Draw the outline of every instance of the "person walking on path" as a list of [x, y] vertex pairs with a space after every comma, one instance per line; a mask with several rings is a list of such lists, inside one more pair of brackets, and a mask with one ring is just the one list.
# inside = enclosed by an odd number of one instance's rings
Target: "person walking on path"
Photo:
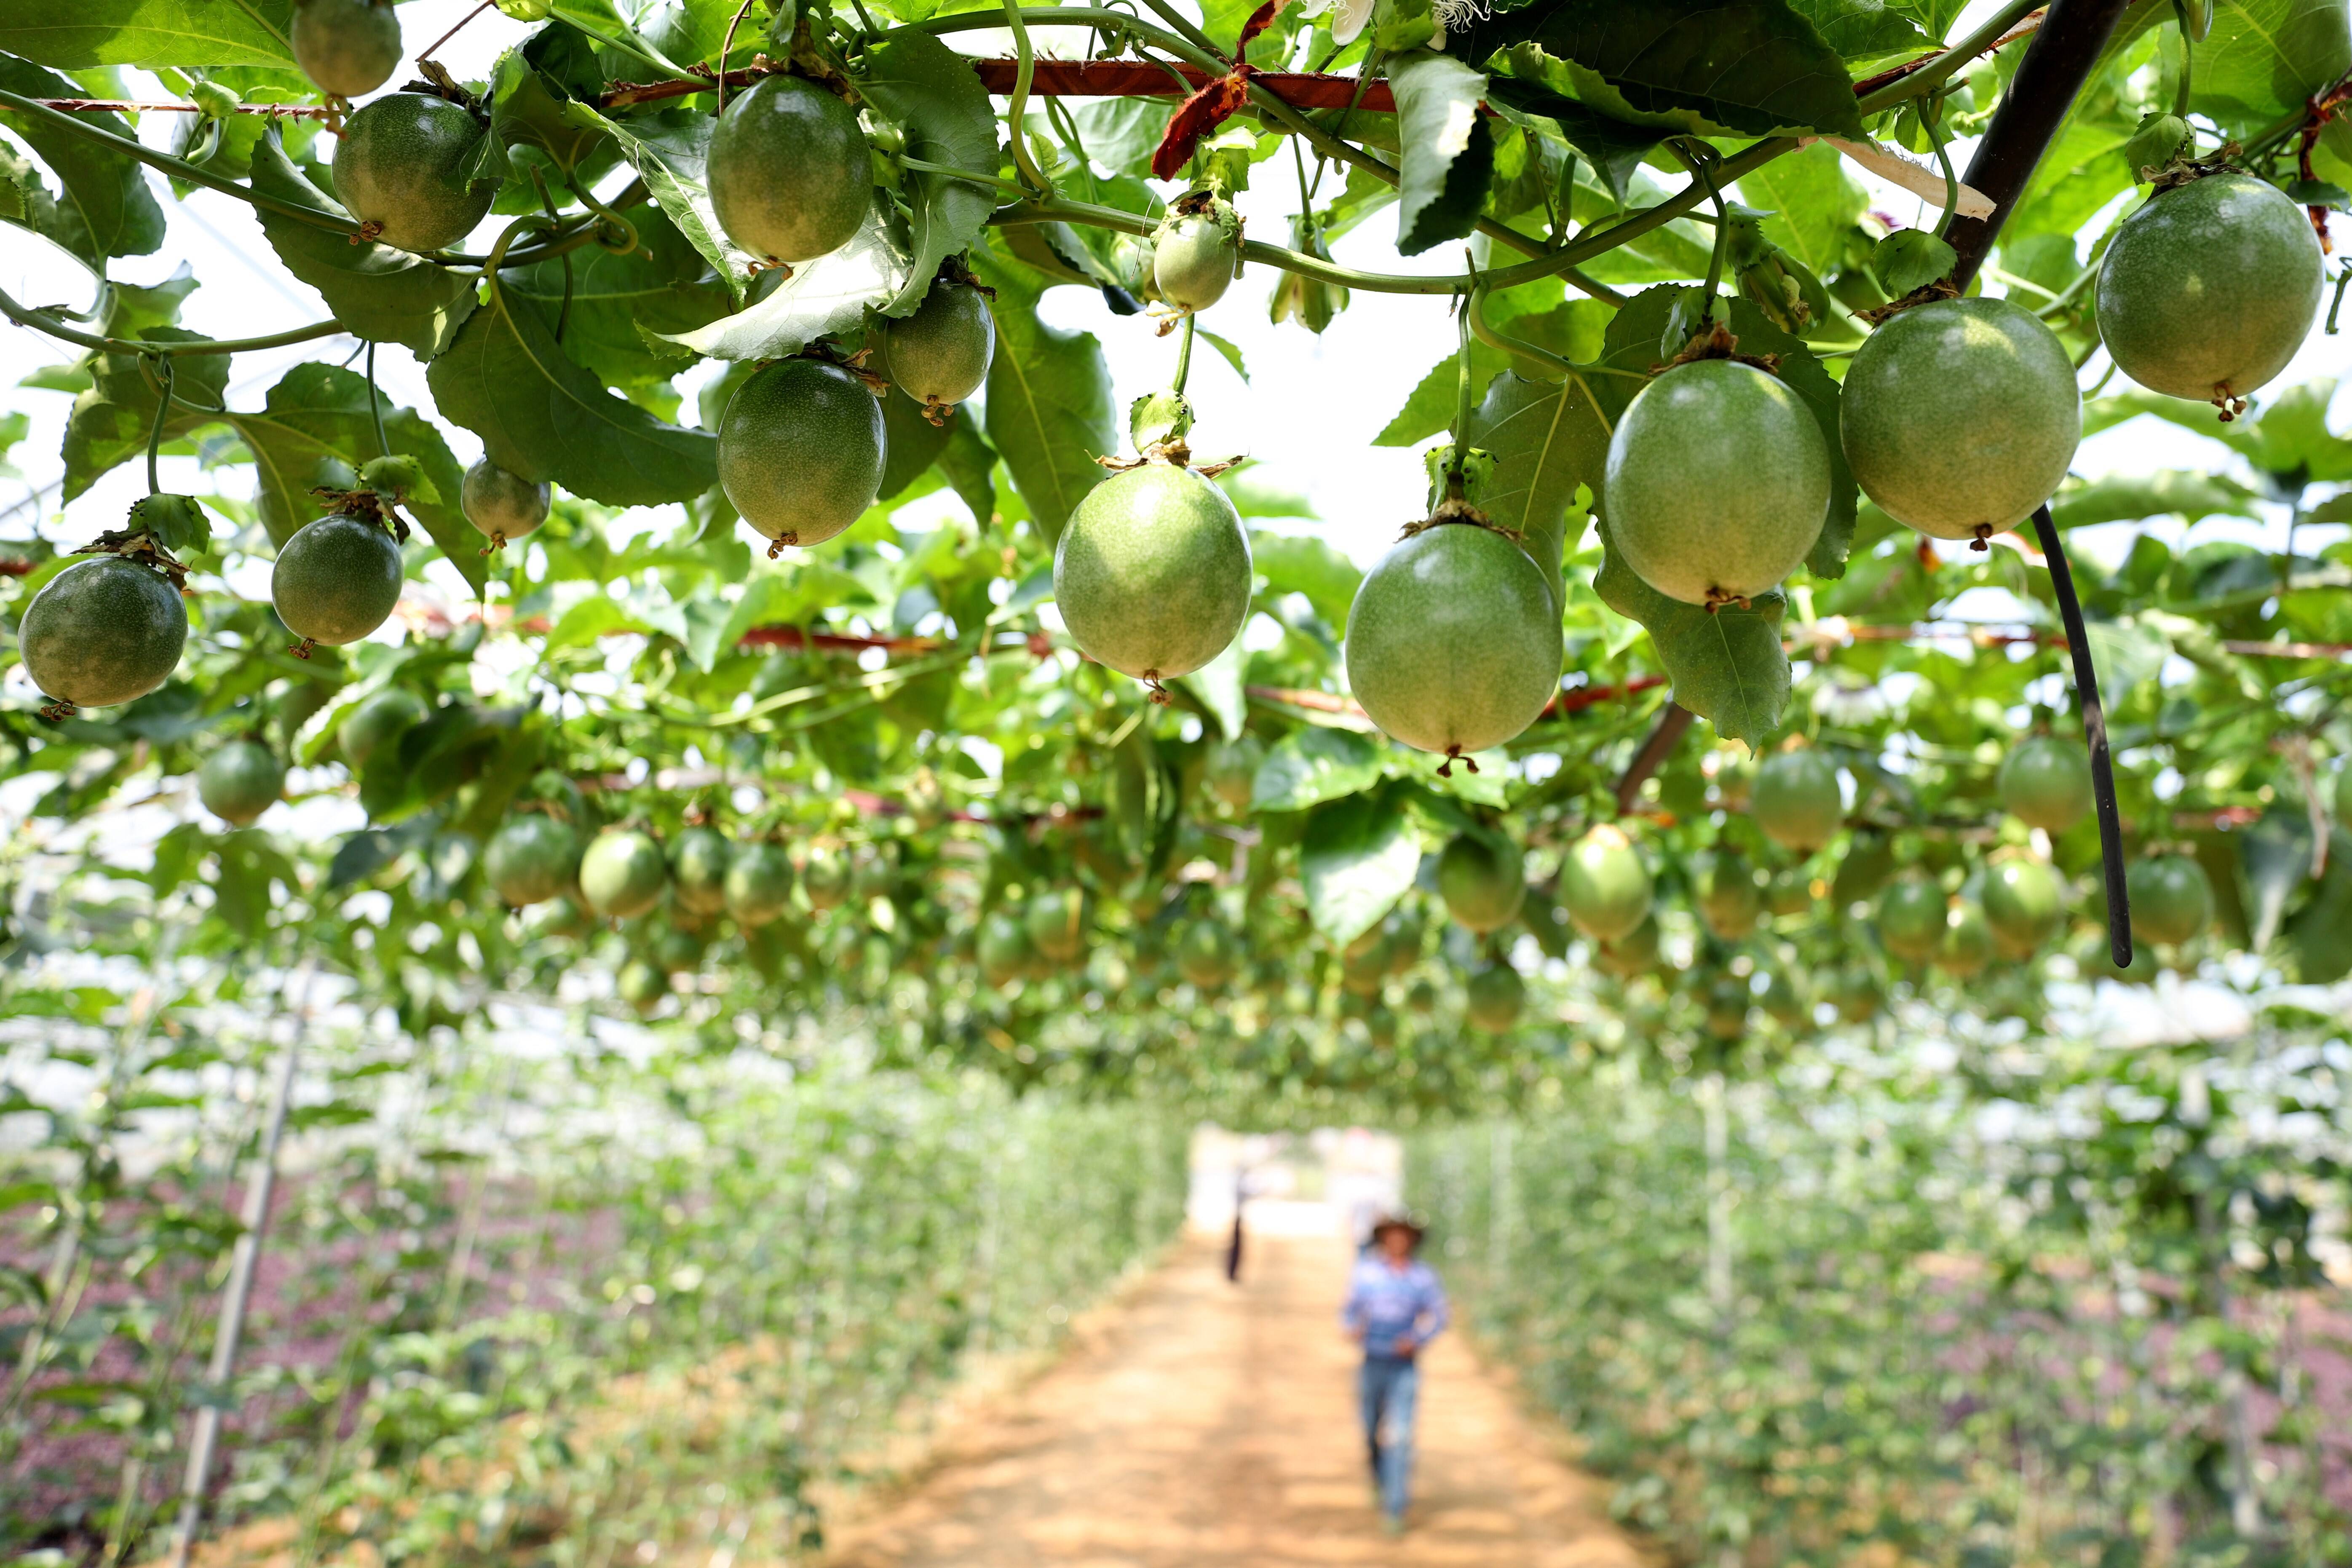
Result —
[[1374, 1226], [1371, 1250], [1355, 1264], [1340, 1321], [1348, 1334], [1365, 1348], [1359, 1383], [1360, 1410], [1383, 1528], [1391, 1534], [1401, 1533], [1408, 1501], [1418, 1387], [1417, 1352], [1448, 1325], [1448, 1301], [1434, 1270], [1416, 1258], [1424, 1229], [1408, 1217], [1390, 1215]]

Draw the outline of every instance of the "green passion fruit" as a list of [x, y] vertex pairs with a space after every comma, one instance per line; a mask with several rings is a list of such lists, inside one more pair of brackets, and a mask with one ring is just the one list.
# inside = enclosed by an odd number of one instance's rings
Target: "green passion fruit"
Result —
[[1559, 885], [1560, 902], [1576, 928], [1599, 943], [1615, 943], [1630, 936], [1650, 918], [1655, 891], [1649, 872], [1627, 836], [1613, 824], [1599, 824], [1588, 831], [1570, 850], [1561, 866]]
[[483, 457], [467, 468], [461, 484], [461, 509], [472, 525], [490, 541], [488, 548], [494, 551], [539, 529], [550, 514], [552, 494], [549, 483], [526, 480]]
[[428, 710], [422, 697], [405, 688], [391, 687], [378, 690], [356, 705], [345, 718], [337, 732], [337, 742], [346, 764], [355, 773], [364, 769], [370, 758], [383, 747], [393, 743], [426, 717]]
[[2056, 933], [2064, 918], [2064, 888], [2054, 870], [2044, 862], [2017, 855], [1989, 866], [1980, 889], [1980, 900], [2000, 955], [2013, 962], [2032, 956]]
[[731, 99], [711, 138], [705, 174], [715, 214], [731, 241], [754, 256], [788, 264], [814, 259], [841, 247], [856, 235], [873, 203], [871, 153], [854, 108], [814, 80], [774, 75]]
[[934, 282], [918, 309], [908, 318], [879, 322], [882, 369], [891, 383], [937, 419], [983, 386], [992, 361], [995, 337], [992, 314], [980, 288], [950, 278]]
[[1624, 937], [1601, 944], [1594, 955], [1595, 965], [1622, 979], [1631, 979], [1657, 969], [1661, 959], [1661, 934], [1654, 914]]
[[880, 403], [848, 369], [819, 361], [794, 357], [771, 364], [746, 380], [729, 402], [719, 428], [717, 463], [721, 489], [744, 520], [778, 546], [814, 546], [847, 530], [877, 499], [886, 461], [886, 437]]
[[686, 828], [669, 844], [668, 865], [677, 903], [690, 913], [708, 917], [721, 912], [726, 906], [725, 881], [734, 856], [734, 847], [719, 832], [704, 825]]
[[1234, 936], [1221, 921], [1203, 919], [1193, 923], [1179, 940], [1175, 954], [1178, 970], [1188, 983], [1202, 990], [1218, 990], [1231, 982], [1238, 969], [1239, 952]]
[[2172, 396], [2215, 403], [2232, 416], [2246, 396], [2284, 370], [2308, 334], [2322, 300], [2325, 268], [2319, 246], [2304, 209], [2266, 181], [2228, 171], [2158, 192], [2118, 224], [2100, 265], [2094, 299], [2100, 335], [2118, 368], [2145, 388]]
[[1076, 963], [1086, 952], [1090, 918], [1084, 893], [1075, 889], [1060, 889], [1039, 893], [1029, 901], [1024, 912], [1024, 927], [1034, 952], [1050, 964], [1063, 967]]
[[435, 252], [462, 240], [488, 212], [499, 188], [495, 182], [464, 183], [460, 171], [486, 131], [466, 109], [438, 97], [401, 91], [376, 99], [355, 112], [345, 123], [331, 172], [337, 196], [362, 226], [362, 235], [395, 247], [416, 252]]
[[1865, 966], [1854, 963], [1837, 971], [1832, 977], [1829, 999], [1836, 1010], [1841, 1020], [1847, 1023], [1864, 1023], [1875, 1016], [1883, 1005], [1883, 994], [1876, 979]]
[[1784, 870], [1773, 876], [1766, 890], [1766, 909], [1774, 917], [1796, 916], [1811, 912], [1814, 900], [1813, 884], [1801, 870]]
[[1701, 858], [1695, 879], [1694, 897], [1704, 923], [1717, 938], [1729, 942], [1752, 933], [1762, 912], [1762, 892], [1755, 868], [1740, 855], [1730, 849], [1717, 849]]
[[1831, 455], [1818, 424], [1801, 398], [1774, 375], [1733, 360], [1699, 360], [1671, 368], [1644, 386], [1626, 408], [1612, 436], [1604, 474], [1604, 495], [1611, 538], [1629, 566], [1656, 591], [1683, 602], [1711, 606], [1745, 601], [1774, 589], [1810, 552], [1825, 521], [1831, 496]]
[[389, 79], [401, 59], [403, 37], [393, 0], [297, 0], [289, 37], [297, 66], [323, 92], [350, 100], [373, 92]]
[[160, 688], [175, 671], [186, 640], [188, 623], [182, 594], [158, 571], [121, 556], [107, 555], [67, 566], [40, 589], [24, 613], [18, 629], [20, 655], [29, 676], [41, 691], [59, 702], [83, 707], [109, 706], [131, 701]]
[[2021, 742], [2002, 763], [1996, 784], [2005, 809], [2029, 826], [2057, 836], [2069, 830], [2089, 815], [2094, 805], [2093, 780], [2088, 752], [2083, 743], [2050, 735], [2036, 735]]
[[1429, 526], [1391, 548], [1361, 582], [1349, 610], [1344, 647], [1348, 680], [1357, 700], [1383, 732], [1409, 745], [1452, 758], [1500, 745], [1524, 731], [1543, 711], [1559, 689], [1562, 647], [1560, 617], [1543, 573], [1517, 543], [1490, 529], [1467, 522]]
[[1219, 302], [1238, 274], [1242, 256], [1239, 226], [1221, 201], [1210, 211], [1175, 216], [1162, 226], [1155, 237], [1152, 252], [1153, 279], [1160, 296], [1168, 303], [1186, 312], [1204, 310]]
[[1499, 929], [1520, 911], [1527, 889], [1523, 855], [1517, 845], [1482, 834], [1462, 833], [1452, 839], [1441, 854], [1437, 868], [1438, 888], [1451, 916], [1466, 929], [1480, 935]]
[[2081, 435], [2081, 399], [2071, 358], [2054, 332], [2032, 314], [2004, 299], [1968, 298], [1937, 300], [1900, 312], [1873, 331], [1851, 362], [1841, 400], [1841, 440], [1849, 466], [1864, 491], [1888, 514], [1924, 535], [1984, 542], [2027, 518], [2053, 494], [2068, 470]]
[[1234, 506], [1215, 482], [1180, 464], [1153, 459], [1110, 476], [1088, 491], [1070, 515], [1055, 552], [1054, 576], [1056, 604], [1072, 637], [1089, 657], [1129, 676], [1156, 683], [1199, 669], [1221, 655], [1237, 635], [1249, 611], [1254, 567], [1247, 534]]
[[648, 834], [635, 829], [608, 828], [590, 843], [580, 862], [577, 880], [583, 903], [594, 913], [611, 919], [628, 919], [646, 913], [658, 903], [668, 878], [668, 868], [660, 845]]
[[795, 875], [789, 857], [781, 847], [767, 843], [752, 843], [733, 851], [722, 880], [723, 907], [740, 927], [758, 928], [780, 918], [788, 910]]
[[1906, 961], [1918, 963], [1932, 957], [1943, 942], [1950, 903], [1941, 886], [1916, 874], [1897, 879], [1886, 888], [1879, 902], [1877, 923], [1880, 939], [1888, 952]]
[[1704, 1022], [1708, 1033], [1717, 1040], [1727, 1042], [1737, 1040], [1747, 1032], [1753, 994], [1748, 981], [1731, 974], [1720, 974], [1709, 984], [1704, 1005]]
[[616, 994], [642, 1016], [649, 1016], [673, 990], [671, 978], [657, 964], [638, 957], [626, 962], [618, 973], [615, 982]]
[[1785, 1027], [1792, 1029], [1811, 1020], [1812, 1014], [1811, 1005], [1791, 974], [1785, 969], [1776, 967], [1768, 972], [1766, 984], [1758, 1001], [1766, 1014]]
[[345, 645], [367, 637], [383, 624], [398, 603], [404, 579], [400, 547], [383, 525], [365, 517], [331, 513], [298, 530], [278, 552], [271, 575], [272, 600], [281, 622], [307, 644]]
[[1525, 1004], [1525, 983], [1515, 968], [1499, 963], [1481, 969], [1470, 977], [1465, 987], [1465, 1011], [1470, 1022], [1479, 1028], [1496, 1035], [1507, 1031], [1518, 1021]]
[[198, 769], [198, 795], [205, 806], [217, 816], [236, 826], [247, 826], [282, 797], [286, 771], [283, 762], [265, 746], [247, 739], [229, 742], [211, 752]]
[[562, 896], [574, 886], [582, 855], [573, 828], [546, 815], [530, 811], [509, 817], [493, 835], [484, 851], [483, 869], [490, 887], [506, 904], [520, 909]]
[[1958, 979], [1973, 978], [1990, 965], [1998, 951], [1993, 930], [1980, 903], [1963, 899], [1951, 906], [1944, 931], [1932, 959], [1936, 965]]
[[1772, 754], [1758, 769], [1752, 791], [1750, 811], [1759, 829], [1778, 847], [1807, 855], [1826, 846], [1843, 825], [1844, 810], [1838, 770], [1833, 761], [1821, 750], [1811, 747]]
[[1001, 910], [986, 917], [981, 923], [975, 942], [975, 955], [984, 981], [992, 987], [1002, 987], [1028, 974], [1034, 954], [1023, 920]]
[[2213, 916], [2214, 900], [2207, 872], [2194, 858], [2181, 855], [2162, 855], [2141, 860], [2128, 868], [2127, 885], [2132, 931], [2140, 941], [2159, 944], [2179, 944], [2191, 940], [2204, 930]]
[[1855, 831], [1841, 861], [1831, 889], [1832, 902], [1841, 910], [1875, 896], [1892, 878], [1896, 868], [1892, 841], [1882, 830], [1865, 828]]
[[847, 900], [851, 889], [853, 870], [845, 858], [823, 848], [812, 848], [807, 857], [801, 879], [803, 891], [812, 908], [821, 911], [837, 908]]

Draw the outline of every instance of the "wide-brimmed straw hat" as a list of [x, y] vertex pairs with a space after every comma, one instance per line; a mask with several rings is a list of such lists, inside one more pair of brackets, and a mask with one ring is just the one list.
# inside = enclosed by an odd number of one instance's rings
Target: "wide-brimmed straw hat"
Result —
[[1388, 1214], [1377, 1220], [1371, 1230], [1371, 1239], [1377, 1244], [1390, 1230], [1400, 1229], [1409, 1232], [1412, 1242], [1417, 1248], [1426, 1236], [1426, 1227], [1406, 1214]]

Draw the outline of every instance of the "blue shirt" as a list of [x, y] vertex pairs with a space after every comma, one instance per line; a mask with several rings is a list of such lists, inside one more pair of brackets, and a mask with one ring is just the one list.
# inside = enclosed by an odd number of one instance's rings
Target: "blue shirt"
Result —
[[1448, 1300], [1433, 1269], [1415, 1259], [1400, 1271], [1376, 1254], [1360, 1259], [1354, 1267], [1340, 1321], [1349, 1331], [1361, 1331], [1367, 1355], [1393, 1358], [1397, 1339], [1409, 1337], [1416, 1350], [1440, 1333], [1449, 1323]]

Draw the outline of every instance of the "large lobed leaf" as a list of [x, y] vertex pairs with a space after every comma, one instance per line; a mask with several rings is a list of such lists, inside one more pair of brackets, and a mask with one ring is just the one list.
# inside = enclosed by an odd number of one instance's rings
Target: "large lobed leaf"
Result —
[[1495, 148], [1491, 131], [1477, 113], [1487, 85], [1484, 75], [1449, 56], [1421, 51], [1388, 68], [1396, 104], [1396, 127], [1402, 149], [1398, 209], [1398, 251], [1413, 256], [1472, 233], [1492, 181]]
[[[21, 114], [6, 114], [5, 130], [24, 142], [58, 179], [60, 188], [52, 198], [43, 187], [29, 187], [29, 174], [4, 144], [0, 144], [0, 179], [27, 189], [21, 213], [12, 219], [52, 240], [102, 275], [108, 258], [152, 254], [165, 238], [163, 215], [148, 188], [142, 164], [100, 143]], [[0, 55], [0, 86], [26, 97], [79, 97], [82, 89], [71, 81], [22, 60]], [[134, 133], [118, 115], [83, 116], [81, 121], [130, 140]]]
[[698, 353], [727, 360], [762, 360], [794, 355], [817, 337], [850, 331], [864, 321], [867, 310], [880, 307], [909, 286], [910, 268], [877, 210], [871, 211], [858, 234], [838, 250], [796, 265], [791, 276], [771, 285], [746, 309], [683, 332], [659, 334]]
[[[856, 84], [868, 103], [905, 132], [905, 154], [922, 162], [984, 173], [996, 169], [998, 157], [997, 124], [990, 98], [966, 59], [929, 35], [903, 29], [891, 32], [866, 54]], [[942, 261], [970, 246], [980, 236], [996, 202], [992, 189], [968, 181], [924, 172], [910, 172], [907, 177], [911, 266], [904, 285], [881, 309], [886, 316], [904, 317], [919, 307]]]
[[144, 68], [292, 64], [290, 32], [293, 0], [9, 0], [0, 7], [0, 50], [67, 70], [126, 65]]
[[1299, 867], [1309, 918], [1315, 929], [1335, 945], [1344, 946], [1377, 925], [1414, 882], [1422, 858], [1421, 843], [1402, 802], [1412, 785], [1394, 780], [1377, 792], [1360, 794], [1317, 805], [1308, 816], [1299, 849]]
[[992, 308], [998, 335], [986, 386], [986, 433], [1011, 473], [1013, 483], [1047, 541], [1058, 540], [1063, 525], [1080, 500], [1105, 476], [1095, 458], [1118, 450], [1118, 424], [1109, 372], [1095, 336], [1055, 328], [1039, 318], [1036, 308], [1041, 290], [1027, 269], [1006, 267], [983, 253], [974, 254], [982, 279], [998, 290]]
[[[1756, 747], [1777, 728], [1791, 695], [1793, 678], [1780, 636], [1786, 603], [1778, 592], [1756, 599], [1751, 607], [1727, 605], [1713, 611], [1666, 597], [1641, 579], [1613, 549], [1608, 550], [1593, 587], [1612, 611], [1643, 623], [1673, 685], [1674, 700], [1713, 724], [1719, 733]], [[1601, 530], [1604, 548], [1610, 540], [1605, 521]]]

